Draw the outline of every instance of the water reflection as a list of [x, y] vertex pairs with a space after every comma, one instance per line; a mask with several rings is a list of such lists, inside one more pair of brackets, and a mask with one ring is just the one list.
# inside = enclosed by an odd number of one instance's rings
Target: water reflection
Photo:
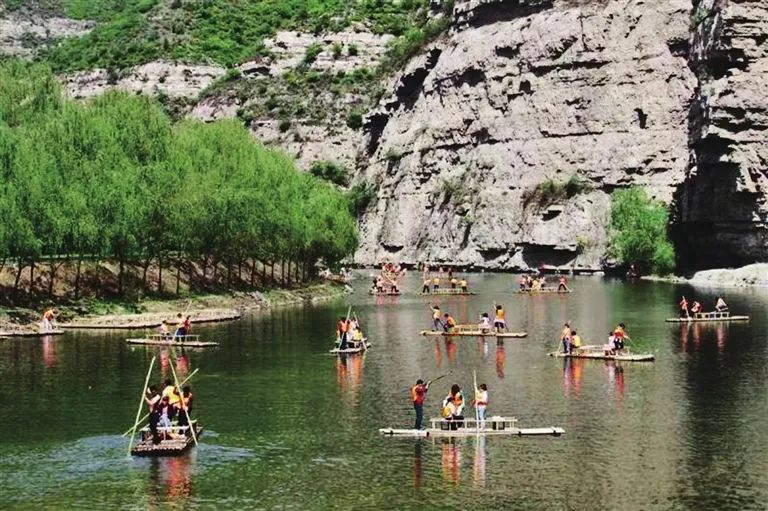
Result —
[[475, 448], [473, 470], [473, 484], [480, 487], [485, 487], [486, 481], [486, 437], [483, 435], [478, 435], [475, 439]]
[[576, 358], [563, 358], [563, 375], [562, 379], [565, 398], [575, 397], [574, 398], [578, 399], [580, 394], [584, 363], [584, 359]]
[[362, 386], [364, 362], [366, 352], [361, 354], [345, 355], [338, 355], [335, 362], [337, 382], [343, 395], [350, 396], [352, 404], [357, 404]]
[[713, 329], [716, 342], [717, 350], [721, 354], [725, 351], [728, 341], [729, 323], [725, 322], [692, 322], [690, 323], [680, 323], [680, 348], [681, 352], [686, 353], [693, 351], [699, 351], [702, 347], [702, 342], [706, 342], [706, 336]]
[[620, 409], [623, 402], [625, 391], [624, 368], [620, 362], [612, 361], [608, 360], [604, 365], [608, 383], [615, 389], [615, 393], [617, 406]]
[[162, 458], [150, 458], [148, 495], [150, 500], [149, 507], [164, 507], [163, 504], [172, 504], [181, 507], [186, 507], [192, 494], [192, 479], [191, 474], [194, 463], [195, 451], [181, 456]]
[[504, 373], [505, 365], [505, 348], [503, 340], [499, 339], [497, 342], [496, 354], [495, 358], [496, 368], [496, 373], [499, 379], [503, 380], [505, 376], [505, 371]]
[[50, 335], [41, 337], [41, 343], [44, 363], [47, 368], [52, 368], [58, 364], [57, 347], [57, 343], [55, 337]]
[[413, 485], [414, 489], [420, 489], [422, 482], [423, 471], [422, 458], [423, 454], [422, 449], [423, 449], [422, 440], [418, 439], [415, 443], [414, 448], [414, 453], [412, 467], [412, 473]]
[[460, 445], [456, 438], [446, 438], [442, 440], [442, 454], [441, 458], [442, 474], [444, 482], [453, 484], [454, 486], [458, 486], [460, 482], [460, 474], [461, 454]]

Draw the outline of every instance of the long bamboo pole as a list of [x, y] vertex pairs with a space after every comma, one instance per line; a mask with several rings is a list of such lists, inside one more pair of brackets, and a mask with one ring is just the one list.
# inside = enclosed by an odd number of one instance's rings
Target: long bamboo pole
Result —
[[[185, 380], [181, 382], [181, 385], [183, 385], [200, 369], [195, 369]], [[131, 432], [132, 428], [129, 428], [129, 429], [121, 435], [124, 437], [126, 436]], [[138, 421], [140, 423], [144, 421], [149, 415], [150, 414], [146, 414]]]
[[[180, 401], [182, 408], [186, 414], [186, 407], [184, 401], [183, 394], [175, 371], [173, 359], [169, 364], [174, 378], [174, 382], [178, 391], [180, 395]], [[192, 419], [187, 412], [187, 420], [189, 429], [192, 433], [193, 440], [196, 447], [198, 444], [195, 430], [192, 423]], [[172, 347], [172, 352], [175, 359], [175, 351]]]
[[478, 391], [476, 374], [476, 370], [473, 370], [474, 389], [475, 407], [476, 428], [476, 432], [479, 434], [479, 411], [477, 401]]
[[157, 357], [153, 356], [146, 376], [144, 385], [140, 399], [135, 422], [132, 428], [130, 437], [127, 455], [130, 456], [134, 438], [137, 426], [141, 420], [139, 418], [143, 407], [149, 380], [156, 358]]

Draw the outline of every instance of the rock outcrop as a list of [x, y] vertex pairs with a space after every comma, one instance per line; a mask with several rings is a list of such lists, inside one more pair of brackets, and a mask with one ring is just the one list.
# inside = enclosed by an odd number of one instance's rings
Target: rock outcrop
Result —
[[753, 264], [741, 268], [731, 269], [715, 269], [696, 272], [689, 282], [694, 285], [715, 286], [768, 286], [768, 264]]
[[690, 63], [699, 80], [691, 115], [690, 147], [692, 160], [688, 174], [678, 193], [678, 227], [676, 233], [685, 263], [692, 267], [714, 267], [746, 264], [757, 261], [768, 261], [768, 107], [768, 4], [763, 0], [700, 0], [691, 19], [695, 27], [692, 38]]
[[41, 15], [23, 9], [15, 11], [6, 11], [0, 2], [0, 55], [10, 55], [22, 57], [31, 57], [38, 48], [49, 46], [60, 38], [81, 36], [91, 30], [95, 24], [91, 21], [77, 20], [56, 16]]
[[[688, 111], [697, 81], [687, 62], [691, 2], [684, 0], [642, 0], [590, 2], [542, 0], [474, 0], [456, 5], [454, 30], [411, 63], [393, 87], [394, 94], [366, 119], [366, 153], [361, 177], [378, 185], [379, 197], [361, 221], [362, 244], [356, 256], [357, 263], [370, 264], [386, 258], [412, 263], [423, 260], [444, 261], [477, 268], [527, 269], [543, 263], [564, 268], [600, 269], [605, 251], [609, 193], [618, 187], [641, 184], [655, 197], [670, 201], [689, 164], [688, 139]], [[548, 182], [561, 183], [582, 182], [569, 193], [552, 192]]]

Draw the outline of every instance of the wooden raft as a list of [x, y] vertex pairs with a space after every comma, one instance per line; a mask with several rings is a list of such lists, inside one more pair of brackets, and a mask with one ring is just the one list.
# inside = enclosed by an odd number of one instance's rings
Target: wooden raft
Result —
[[454, 289], [450, 288], [442, 288], [430, 291], [426, 293], [422, 292], [421, 295], [459, 295], [461, 296], [476, 295], [476, 293], [472, 291], [464, 291], [459, 288]]
[[191, 335], [179, 336], [156, 334], [141, 338], [129, 338], [125, 341], [130, 344], [168, 346], [195, 347], [211, 347], [218, 346], [220, 343], [209, 341], [207, 342], [199, 340], [200, 335]]
[[383, 292], [376, 290], [371, 289], [370, 291], [369, 289], [369, 295], [380, 296], [398, 296], [402, 294], [399, 290], [395, 292], [391, 291], [383, 291]]
[[[380, 434], [389, 436], [424, 437], [455, 437], [492, 436], [559, 436], [565, 433], [564, 429], [560, 427], [528, 428], [519, 428], [517, 425], [518, 419], [512, 418], [494, 416], [488, 418], [478, 428], [478, 420], [469, 417], [459, 423], [439, 418], [430, 419], [430, 427], [424, 430], [408, 429], [384, 428], [379, 429]], [[460, 426], [453, 429], [454, 426]]]
[[[158, 432], [165, 433], [173, 433], [177, 435], [175, 438], [164, 439], [158, 444], [154, 444], [151, 433], [147, 425], [139, 431], [142, 439], [133, 446], [131, 450], [131, 454], [137, 456], [159, 457], [170, 456], [176, 456], [184, 453], [194, 444], [194, 440], [188, 427], [181, 426], [163, 427], [158, 427]], [[193, 420], [190, 424], [194, 427], [197, 438], [201, 436], [203, 432], [203, 428], [198, 425], [197, 420]]]
[[424, 330], [419, 333], [423, 336], [440, 337], [486, 337], [509, 338], [522, 338], [527, 337], [527, 332], [507, 332], [481, 331], [473, 324], [474, 329], [462, 328], [465, 325], [458, 325], [453, 331], [448, 332]]
[[572, 289], [560, 290], [556, 287], [545, 287], [537, 290], [527, 289], [523, 290], [519, 289], [514, 292], [517, 294], [567, 294], [572, 292]]
[[686, 323], [693, 322], [718, 322], [741, 321], [748, 321], [750, 316], [731, 316], [730, 312], [724, 311], [726, 312], [711, 312], [697, 313], [688, 318], [670, 318], [666, 319], [666, 322]]
[[337, 347], [336, 347], [328, 351], [330, 352], [328, 353], [340, 355], [345, 354], [355, 354], [363, 352], [370, 348], [371, 344], [367, 342], [367, 338], [365, 338], [363, 342], [365, 342], [365, 349], [360, 343], [348, 342], [348, 344], [360, 344], [353, 347], [349, 347], [343, 351]]
[[649, 362], [655, 360], [655, 356], [651, 353], [635, 354], [630, 353], [629, 348], [624, 347], [624, 353], [612, 355], [605, 353], [602, 346], [592, 345], [576, 349], [570, 354], [558, 351], [549, 353], [549, 356], [560, 358], [582, 358], [604, 360], [610, 360], [632, 362]]

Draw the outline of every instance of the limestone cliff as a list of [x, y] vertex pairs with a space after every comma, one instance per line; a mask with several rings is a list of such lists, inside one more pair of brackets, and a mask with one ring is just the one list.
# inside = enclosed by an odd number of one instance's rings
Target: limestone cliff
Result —
[[[543, 264], [599, 270], [605, 251], [609, 193], [616, 188], [635, 184], [644, 186], [654, 196], [670, 202], [689, 165], [688, 114], [697, 80], [687, 63], [691, 3], [685, 0], [641, 0], [594, 2], [531, 0], [475, 0], [456, 5], [454, 30], [413, 62], [393, 87], [394, 94], [367, 118], [363, 176], [378, 185], [379, 198], [362, 219], [362, 245], [355, 258], [360, 263], [372, 263], [386, 257], [412, 263], [423, 260], [444, 261], [480, 268], [525, 269]], [[564, 182], [578, 176], [586, 183], [569, 196], [538, 193], [537, 186], [547, 181]]]
[[763, 0], [702, 0], [697, 3], [692, 20], [695, 27], [692, 37], [690, 65], [700, 79], [690, 117], [691, 166], [678, 192], [678, 243], [687, 264], [694, 267], [732, 266], [768, 260], [768, 195], [768, 32], [768, 4]]

